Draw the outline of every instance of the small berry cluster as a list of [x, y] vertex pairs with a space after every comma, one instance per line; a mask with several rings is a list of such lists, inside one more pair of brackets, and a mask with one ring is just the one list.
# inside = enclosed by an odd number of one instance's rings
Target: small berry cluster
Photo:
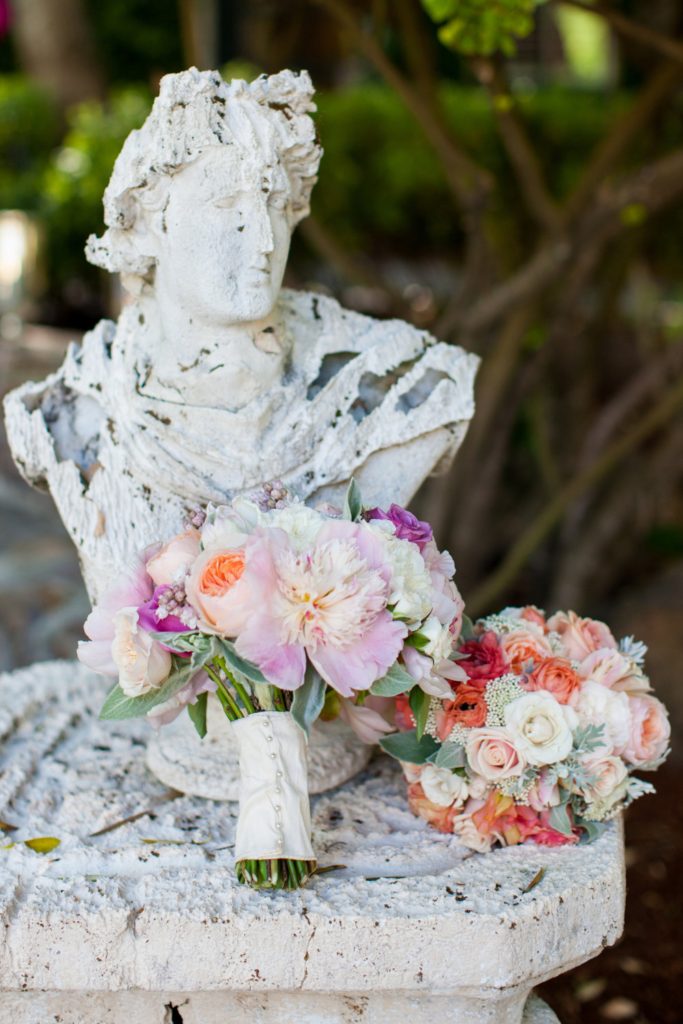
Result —
[[289, 502], [289, 492], [285, 485], [279, 480], [265, 483], [262, 488], [254, 497], [257, 504], [261, 511], [266, 511], [285, 508]]

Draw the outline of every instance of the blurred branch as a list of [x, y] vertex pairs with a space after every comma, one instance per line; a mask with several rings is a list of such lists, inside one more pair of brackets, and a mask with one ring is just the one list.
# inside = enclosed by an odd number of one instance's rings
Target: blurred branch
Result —
[[480, 210], [493, 186], [490, 174], [461, 149], [444, 125], [441, 115], [396, 67], [373, 36], [364, 30], [352, 8], [343, 0], [310, 0], [331, 14], [351, 37], [361, 51], [402, 100], [414, 117], [441, 160], [449, 185], [461, 208], [466, 222], [475, 214], [478, 226]]
[[433, 37], [426, 31], [419, 0], [394, 0], [396, 16], [401, 29], [401, 37], [407, 61], [418, 89], [429, 102], [437, 101], [438, 85], [439, 85], [433, 58]]
[[620, 34], [642, 44], [678, 61], [683, 63], [683, 43], [647, 26], [634, 21], [622, 14], [600, 3], [589, 3], [582, 0], [554, 0], [567, 6], [575, 7], [589, 13], [599, 15]]
[[499, 61], [487, 58], [479, 58], [471, 62], [474, 72], [489, 94], [500, 136], [516, 178], [518, 187], [528, 210], [541, 227], [550, 233], [560, 227], [561, 219], [559, 206], [547, 188], [536, 152], [529, 138], [508, 84], [503, 68]]
[[683, 192], [683, 149], [678, 149], [627, 176], [614, 188], [599, 195], [592, 209], [588, 210], [575, 230], [542, 245], [527, 263], [509, 278], [473, 304], [467, 313], [456, 319], [447, 327], [459, 327], [465, 334], [478, 332], [488, 327], [509, 310], [538, 294], [559, 276], [571, 259], [588, 248], [597, 253], [616, 234], [632, 226], [631, 216], [635, 216], [639, 221], [663, 208]]
[[674, 386], [668, 389], [655, 406], [630, 430], [604, 450], [602, 454], [561, 489], [555, 497], [534, 519], [505, 556], [497, 570], [474, 592], [468, 603], [469, 614], [474, 617], [489, 609], [496, 600], [514, 581], [519, 571], [560, 520], [565, 511], [575, 499], [611, 472], [626, 457], [673, 416], [683, 403], [683, 378], [679, 378]]
[[670, 60], [659, 66], [642, 90], [635, 102], [615, 123], [612, 129], [599, 144], [586, 166], [563, 211], [563, 219], [567, 222], [589, 202], [596, 189], [631, 144], [648, 125], [657, 109], [666, 99], [671, 97], [683, 77], [683, 65], [675, 60]]

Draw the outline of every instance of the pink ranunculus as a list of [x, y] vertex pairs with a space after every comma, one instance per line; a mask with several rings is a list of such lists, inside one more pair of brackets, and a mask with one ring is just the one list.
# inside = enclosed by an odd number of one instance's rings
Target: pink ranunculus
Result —
[[521, 673], [536, 665], [543, 660], [552, 656], [553, 652], [548, 642], [540, 631], [533, 629], [517, 629], [501, 636], [501, 647], [513, 673]]
[[631, 717], [630, 735], [622, 752], [623, 759], [637, 767], [646, 769], [658, 767], [668, 750], [671, 729], [666, 708], [657, 698], [643, 693], [629, 698], [629, 706]]
[[542, 690], [551, 693], [560, 704], [571, 704], [579, 690], [581, 683], [578, 675], [568, 660], [556, 657], [550, 657], [540, 662], [525, 678], [523, 686], [528, 691]]
[[517, 750], [510, 736], [505, 729], [496, 727], [472, 729], [467, 739], [466, 750], [469, 765], [473, 771], [491, 783], [504, 779], [521, 775], [527, 765], [524, 759]]
[[581, 661], [578, 671], [580, 676], [585, 679], [590, 679], [612, 689], [630, 694], [647, 692], [650, 688], [650, 683], [646, 676], [634, 666], [633, 662], [616, 649], [606, 648], [601, 648], [592, 652]]
[[484, 632], [478, 640], [467, 640], [459, 646], [459, 653], [463, 656], [460, 664], [473, 685], [478, 685], [483, 689], [488, 681], [498, 678], [508, 672], [510, 667], [499, 642], [497, 635], [492, 631]]
[[153, 584], [145, 569], [144, 561], [138, 559], [133, 562], [116, 582], [105, 592], [84, 623], [84, 631], [89, 639], [78, 643], [77, 656], [80, 661], [95, 672], [114, 677], [118, 676], [118, 670], [112, 655], [112, 644], [115, 633], [115, 616], [122, 609], [142, 605], [152, 597]]
[[617, 643], [608, 627], [598, 620], [580, 617], [572, 611], [566, 612], [558, 612], [548, 620], [548, 629], [559, 634], [568, 658], [580, 662], [591, 653], [602, 648], [617, 649]]
[[169, 585], [183, 579], [188, 573], [193, 563], [200, 553], [200, 532], [194, 529], [190, 529], [174, 537], [167, 543], [151, 558], [146, 563], [147, 572], [157, 586]]
[[302, 684], [307, 657], [325, 681], [344, 697], [369, 688], [374, 681], [382, 677], [397, 660], [408, 632], [405, 623], [395, 620], [386, 609], [391, 571], [384, 561], [382, 541], [366, 524], [332, 520], [322, 528], [309, 551], [300, 552], [292, 548], [284, 532], [273, 529], [257, 531], [247, 547], [247, 568], [250, 572], [251, 544], [258, 543], [263, 576], [269, 580], [264, 599], [248, 600], [243, 608], [245, 622], [235, 644], [239, 653], [256, 664], [271, 683], [291, 690]]

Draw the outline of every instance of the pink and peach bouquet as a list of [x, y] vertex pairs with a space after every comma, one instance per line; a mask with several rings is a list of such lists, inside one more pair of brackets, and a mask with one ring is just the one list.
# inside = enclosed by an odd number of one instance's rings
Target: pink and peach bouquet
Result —
[[[250, 498], [236, 498], [231, 504], [192, 512], [182, 533], [148, 548], [93, 610], [84, 626], [88, 641], [79, 644], [79, 659], [91, 668], [116, 680], [104, 702], [100, 717], [113, 720], [145, 715], [153, 724], [165, 725], [186, 709], [200, 736], [206, 735], [207, 695], [213, 692], [233, 724], [241, 752], [259, 764], [274, 765], [271, 793], [257, 815], [258, 793], [243, 801], [254, 821], [248, 836], [237, 839], [238, 877], [252, 885], [290, 888], [301, 884], [313, 869], [304, 766], [286, 761], [316, 719], [342, 717], [369, 743], [394, 730], [382, 713], [395, 695], [415, 686], [428, 698], [447, 699], [464, 672], [453, 659], [460, 632], [463, 603], [452, 579], [455, 568], [449, 555], [438, 550], [430, 527], [396, 504], [385, 510], [363, 507], [356, 484], [349, 486], [344, 509], [313, 509], [293, 499], [278, 481]], [[257, 844], [252, 833], [263, 833]]]
[[431, 697], [415, 687], [396, 697], [396, 722], [400, 731], [380, 740], [383, 748], [401, 761], [408, 786], [408, 799], [412, 810], [442, 832], [455, 833], [463, 844], [477, 851], [528, 841], [544, 845], [570, 844], [596, 836], [606, 822], [637, 797], [654, 788], [633, 775], [634, 770], [655, 770], [668, 754], [670, 730], [666, 709], [654, 695], [643, 665], [646, 647], [629, 636], [618, 643], [605, 623], [562, 611], [548, 618], [542, 610], [531, 607], [509, 608], [471, 624], [466, 618], [456, 649], [450, 656], [461, 676], [449, 675], [451, 691], [446, 697]]

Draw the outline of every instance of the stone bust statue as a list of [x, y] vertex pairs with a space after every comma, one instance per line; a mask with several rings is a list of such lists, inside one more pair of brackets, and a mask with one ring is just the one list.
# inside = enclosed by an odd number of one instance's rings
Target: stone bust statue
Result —
[[104, 196], [106, 233], [87, 242], [88, 260], [119, 274], [132, 299], [116, 322], [102, 321], [79, 344], [71, 346], [59, 371], [43, 382], [25, 384], [6, 398], [8, 437], [18, 466], [29, 483], [49, 488], [78, 551], [93, 602], [136, 551], [178, 531], [189, 507], [209, 501], [220, 502], [278, 477], [307, 502], [338, 501], [352, 475], [370, 503], [407, 502], [427, 475], [450, 461], [472, 416], [476, 358], [398, 320], [382, 322], [343, 309], [330, 297], [281, 289], [292, 230], [307, 213], [321, 153], [311, 115], [313, 90], [308, 74], [287, 71], [252, 82], [224, 82], [217, 73], [190, 70], [163, 78], [159, 95], [145, 124], [126, 139]]

